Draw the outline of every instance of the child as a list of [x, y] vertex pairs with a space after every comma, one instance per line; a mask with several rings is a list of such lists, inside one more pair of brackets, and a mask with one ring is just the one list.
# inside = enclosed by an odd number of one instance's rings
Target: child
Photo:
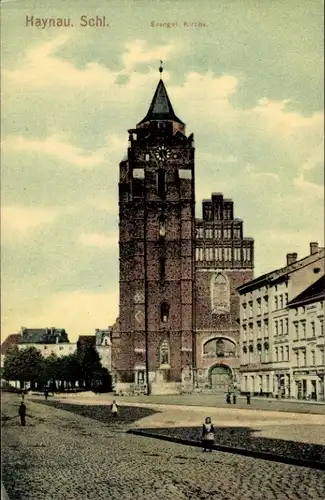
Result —
[[114, 418], [115, 416], [116, 418], [118, 411], [118, 407], [115, 400], [114, 400], [111, 406], [111, 412]]
[[205, 422], [203, 425], [202, 432], [202, 442], [204, 449], [203, 451], [210, 450], [208, 451], [212, 452], [212, 446], [214, 442], [214, 428], [211, 422], [211, 418], [210, 417], [206, 417]]

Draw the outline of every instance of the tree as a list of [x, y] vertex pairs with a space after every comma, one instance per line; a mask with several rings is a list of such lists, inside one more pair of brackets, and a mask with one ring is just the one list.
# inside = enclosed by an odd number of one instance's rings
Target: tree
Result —
[[95, 348], [91, 345], [86, 344], [79, 347], [77, 351], [77, 357], [80, 368], [81, 381], [85, 381], [86, 388], [89, 389], [93, 386], [95, 381], [98, 380], [98, 376], [102, 373], [102, 367], [99, 355]]
[[4, 364], [4, 372], [3, 376], [6, 381], [17, 380], [20, 382], [20, 387], [23, 388], [26, 382], [30, 382], [32, 386], [39, 380], [42, 378], [44, 366], [44, 359], [40, 351], [39, 351], [34, 347], [25, 348], [20, 350], [16, 345], [8, 350]]

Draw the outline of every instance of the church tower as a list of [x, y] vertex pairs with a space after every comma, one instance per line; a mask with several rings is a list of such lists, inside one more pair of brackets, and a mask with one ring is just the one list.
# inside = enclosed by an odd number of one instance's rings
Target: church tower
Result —
[[127, 156], [120, 164], [119, 193], [119, 228], [120, 304], [119, 331], [114, 350], [114, 370], [117, 376], [116, 391], [136, 391], [150, 393], [174, 393], [180, 391], [183, 383], [191, 386], [195, 363], [194, 308], [195, 244], [194, 146], [193, 134], [186, 136], [185, 125], [175, 114], [162, 79], [160, 79], [147, 114], [134, 128], [129, 130], [129, 143]]

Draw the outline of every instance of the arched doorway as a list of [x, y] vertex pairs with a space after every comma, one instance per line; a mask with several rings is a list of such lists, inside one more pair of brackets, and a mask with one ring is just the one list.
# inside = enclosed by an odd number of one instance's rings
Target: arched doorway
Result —
[[209, 378], [210, 388], [215, 391], [226, 391], [233, 388], [233, 377], [231, 369], [227, 365], [219, 364], [213, 366], [209, 371]]

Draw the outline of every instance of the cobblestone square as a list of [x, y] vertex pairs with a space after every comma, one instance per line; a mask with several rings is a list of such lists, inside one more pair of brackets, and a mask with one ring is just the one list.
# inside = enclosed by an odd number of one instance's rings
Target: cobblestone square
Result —
[[[104, 423], [98, 420], [46, 405], [34, 403], [27, 398], [27, 412], [33, 417], [27, 419], [27, 427], [18, 426], [18, 417], [7, 421], [2, 430], [3, 443], [2, 447], [3, 478], [10, 500], [80, 500], [137, 499], [181, 500], [185, 499], [248, 500], [264, 499], [321, 500], [325, 497], [325, 479], [322, 471], [277, 463], [225, 453], [204, 454], [201, 449], [128, 434], [124, 432], [128, 426], [127, 422]], [[3, 399], [3, 411], [9, 416], [16, 415], [19, 402], [18, 396], [6, 395]]]

